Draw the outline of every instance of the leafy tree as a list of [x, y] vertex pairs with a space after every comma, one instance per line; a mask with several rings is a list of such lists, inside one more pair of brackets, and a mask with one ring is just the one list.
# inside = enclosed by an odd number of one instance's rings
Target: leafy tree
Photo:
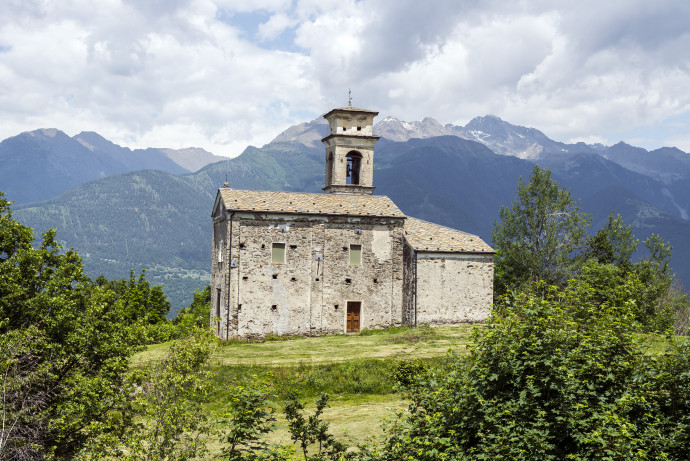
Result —
[[194, 291], [192, 303], [187, 307], [180, 310], [172, 321], [177, 328], [178, 334], [183, 335], [193, 328], [201, 328], [210, 329], [210, 316], [211, 288], [208, 284], [203, 290]]
[[623, 223], [620, 214], [613, 218], [613, 212], [611, 212], [608, 219], [607, 225], [586, 239], [586, 244], [584, 253], [585, 259], [594, 259], [600, 263], [605, 264], [613, 264], [628, 271], [632, 265], [632, 258], [637, 249], [638, 244], [638, 240], [634, 238], [633, 231], [633, 226], [628, 226]]
[[211, 339], [208, 330], [196, 330], [189, 336], [174, 342], [162, 360], [150, 364], [146, 369], [133, 372], [124, 388], [130, 399], [130, 411], [137, 421], [118, 433], [103, 431], [101, 437], [93, 440], [79, 455], [79, 459], [86, 460], [112, 458], [131, 460], [184, 460], [203, 456], [206, 452], [206, 440], [213, 431], [208, 411], [203, 405], [208, 402], [212, 387], [212, 374], [208, 369]]
[[672, 326], [674, 315], [672, 308], [673, 304], [667, 296], [672, 286], [674, 275], [670, 268], [671, 244], [663, 241], [658, 235], [653, 234], [643, 242], [649, 253], [648, 257], [635, 264], [635, 270], [641, 281], [644, 288], [637, 300], [637, 313], [640, 320], [652, 330], [664, 330]]
[[630, 305], [598, 305], [586, 288], [565, 293], [541, 289], [545, 297], [523, 294], [507, 298], [486, 328], [475, 330], [469, 356], [449, 356], [445, 366], [422, 373], [407, 388], [406, 396], [411, 402], [409, 413], [390, 428], [381, 450], [370, 458], [387, 460], [490, 459], [686, 459], [690, 444], [687, 428], [690, 417], [690, 343], [672, 344], [664, 355], [647, 354], [637, 332]]
[[[299, 443], [306, 461], [313, 461], [329, 459], [341, 459], [347, 447], [332, 436], [328, 431], [329, 424], [321, 419], [321, 415], [328, 404], [329, 395], [322, 392], [316, 402], [316, 409], [314, 413], [305, 418], [303, 413], [304, 406], [294, 393], [290, 393], [285, 403], [285, 415], [288, 422], [288, 427], [292, 440]], [[313, 455], [308, 455], [309, 445], [317, 443], [317, 453]]]
[[[601, 263], [594, 259], [588, 259], [581, 267], [577, 275], [568, 281], [567, 290], [587, 294], [589, 301], [604, 306], [629, 306], [631, 313], [636, 314], [636, 301], [644, 290], [642, 283], [636, 271], [631, 268], [627, 270], [622, 266], [609, 263]], [[636, 320], [642, 320], [636, 316]]]
[[272, 400], [276, 397], [268, 384], [260, 380], [258, 376], [254, 376], [255, 387], [237, 386], [231, 391], [229, 409], [224, 416], [224, 420], [230, 429], [226, 432], [220, 442], [226, 442], [227, 446], [222, 450], [225, 457], [231, 461], [237, 461], [250, 458], [251, 453], [266, 452], [271, 448], [261, 437], [275, 429], [274, 405]]
[[557, 182], [551, 178], [551, 172], [535, 166], [528, 185], [520, 179], [518, 185], [518, 200], [508, 208], [502, 207], [499, 213], [500, 223], [495, 223], [492, 235], [496, 254], [495, 286], [497, 295], [501, 295], [508, 290], [523, 287], [540, 280], [559, 286], [564, 286], [578, 260], [576, 254], [581, 248], [586, 229], [590, 221], [590, 216], [582, 212], [568, 190], [561, 188]]
[[122, 308], [111, 291], [92, 285], [84, 274], [80, 257], [72, 249], [62, 253], [55, 239], [55, 229], [44, 233], [39, 247], [33, 247], [33, 231], [13, 220], [9, 203], [0, 191], [0, 334], [2, 338], [3, 382], [3, 412], [5, 420], [13, 423], [4, 429], [1, 459], [54, 456], [59, 459], [69, 459], [88, 440], [98, 434], [104, 422], [112, 431], [128, 423], [126, 416], [116, 416], [111, 410], [124, 406], [126, 398], [121, 392], [129, 358], [135, 349], [130, 332], [121, 326]]
[[167, 318], [166, 316], [170, 309], [170, 304], [165, 295], [161, 286], [157, 286], [151, 287], [150, 283], [145, 277], [146, 271], [144, 268], [137, 279], [133, 270], [130, 270], [130, 275], [128, 280], [122, 279], [114, 281], [110, 281], [101, 276], [96, 279], [96, 285], [106, 286], [116, 293], [117, 297], [122, 300], [124, 307], [125, 320], [131, 324], [138, 323], [152, 325], [166, 322]]
[[32, 416], [41, 412], [49, 399], [48, 389], [41, 385], [45, 371], [41, 369], [38, 359], [31, 352], [31, 347], [37, 333], [34, 327], [23, 330], [12, 330], [0, 335], [0, 383], [2, 406], [0, 417], [0, 459], [32, 459], [43, 451], [40, 445], [46, 428], [38, 423]]

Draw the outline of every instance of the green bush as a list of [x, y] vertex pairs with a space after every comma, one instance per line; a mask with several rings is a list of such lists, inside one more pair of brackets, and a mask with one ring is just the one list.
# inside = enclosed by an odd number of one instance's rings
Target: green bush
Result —
[[672, 344], [662, 357], [646, 353], [645, 344], [641, 342], [633, 305], [603, 305], [592, 302], [590, 293], [573, 290], [567, 293], [536, 289], [547, 294], [543, 297], [521, 294], [506, 298], [486, 327], [475, 330], [469, 356], [449, 356], [443, 366], [433, 368], [415, 377], [405, 393], [412, 402], [409, 413], [390, 427], [380, 453], [372, 457], [385, 460], [493, 459], [686, 459], [690, 448], [690, 364], [688, 344]]

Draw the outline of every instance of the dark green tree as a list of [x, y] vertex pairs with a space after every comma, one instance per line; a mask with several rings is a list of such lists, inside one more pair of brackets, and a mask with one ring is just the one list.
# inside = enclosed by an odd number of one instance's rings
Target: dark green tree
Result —
[[210, 316], [211, 288], [209, 284], [202, 290], [194, 291], [192, 303], [187, 307], [181, 309], [173, 319], [172, 322], [177, 328], [179, 334], [183, 336], [186, 332], [195, 327], [209, 329], [210, 327]]
[[161, 286], [157, 286], [151, 287], [150, 283], [146, 278], [146, 271], [144, 268], [137, 279], [133, 270], [130, 270], [130, 274], [129, 279], [123, 279], [110, 281], [101, 276], [96, 279], [96, 285], [105, 286], [114, 291], [118, 299], [123, 300], [125, 320], [131, 324], [153, 325], [166, 322], [167, 318], [166, 316], [170, 309], [170, 304], [165, 295]]
[[624, 224], [620, 215], [616, 215], [615, 219], [612, 211], [609, 216], [607, 224], [593, 235], [587, 238], [584, 253], [584, 259], [594, 259], [598, 262], [604, 264], [613, 264], [626, 271], [631, 269], [632, 263], [632, 258], [637, 249], [638, 241], [633, 234], [633, 226], [629, 226]]
[[97, 427], [107, 427], [114, 431], [128, 423], [126, 415], [111, 410], [126, 407], [126, 396], [121, 392], [129, 358], [135, 349], [131, 335], [121, 322], [123, 311], [113, 292], [103, 287], [94, 286], [84, 274], [81, 260], [75, 251], [62, 252], [55, 240], [55, 230], [46, 231], [37, 247], [33, 246], [33, 231], [12, 219], [10, 203], [0, 191], [0, 335], [2, 339], [3, 385], [3, 412], [14, 424], [4, 428], [0, 459], [53, 456], [59, 459], [70, 459], [83, 444], [98, 433]]
[[674, 304], [667, 296], [671, 290], [675, 275], [670, 268], [670, 262], [672, 246], [668, 242], [664, 242], [658, 235], [653, 234], [643, 242], [650, 255], [635, 264], [635, 271], [640, 279], [643, 289], [637, 298], [637, 315], [641, 322], [646, 325], [648, 330], [664, 330], [672, 326], [675, 313], [672, 308]]
[[553, 285], [564, 286], [581, 260], [578, 256], [590, 219], [589, 215], [582, 212], [568, 190], [561, 188], [557, 182], [551, 178], [550, 170], [534, 166], [528, 185], [520, 179], [518, 185], [518, 200], [508, 208], [502, 207], [499, 213], [500, 221], [495, 223], [492, 235], [496, 253], [495, 290], [497, 295], [504, 294], [507, 290], [518, 289], [538, 281], [543, 281]]

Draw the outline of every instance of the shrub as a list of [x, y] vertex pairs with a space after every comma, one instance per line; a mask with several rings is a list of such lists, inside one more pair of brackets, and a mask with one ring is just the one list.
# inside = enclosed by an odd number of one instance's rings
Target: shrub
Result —
[[390, 426], [379, 459], [395, 460], [486, 459], [685, 459], [690, 446], [687, 430], [690, 416], [690, 362], [687, 344], [672, 344], [664, 356], [646, 354], [631, 305], [602, 305], [592, 302], [591, 293], [574, 290], [566, 293], [537, 289], [548, 294], [544, 297], [522, 294], [508, 297], [485, 328], [475, 330], [469, 356], [449, 356], [445, 364], [414, 377], [405, 394], [412, 401], [409, 413]]

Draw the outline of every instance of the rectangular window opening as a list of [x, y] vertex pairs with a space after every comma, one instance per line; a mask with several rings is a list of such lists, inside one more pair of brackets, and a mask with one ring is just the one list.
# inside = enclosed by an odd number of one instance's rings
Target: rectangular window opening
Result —
[[350, 244], [349, 261], [349, 265], [361, 265], [362, 261], [362, 244]]
[[272, 264], [285, 264], [285, 243], [272, 243]]

